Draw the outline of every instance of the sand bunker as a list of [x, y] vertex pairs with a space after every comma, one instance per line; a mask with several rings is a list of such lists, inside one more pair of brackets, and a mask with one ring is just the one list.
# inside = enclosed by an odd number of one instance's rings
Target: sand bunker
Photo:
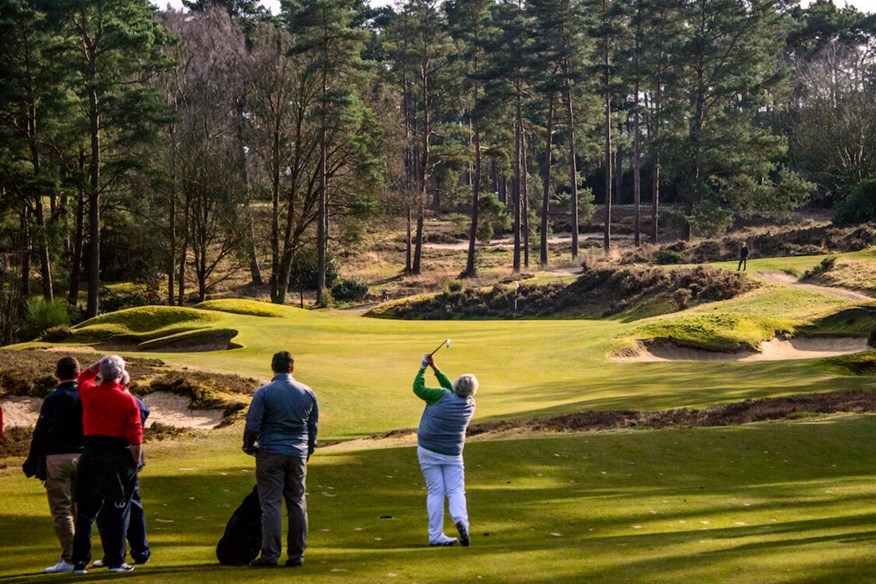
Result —
[[843, 338], [803, 338], [786, 340], [777, 338], [761, 343], [760, 350], [734, 353], [715, 352], [677, 346], [667, 341], [656, 341], [648, 344], [640, 343], [637, 349], [612, 356], [613, 360], [640, 362], [679, 361], [760, 361], [791, 360], [832, 357], [864, 351], [869, 348], [865, 338], [841, 337]]
[[[177, 428], [204, 429], [212, 429], [222, 422], [224, 415], [223, 410], [198, 410], [188, 409], [192, 399], [167, 392], [155, 392], [143, 397], [143, 401], [149, 407], [151, 412], [146, 424], [147, 428], [156, 423]], [[4, 423], [4, 427], [31, 427], [35, 425], [38, 418], [42, 399], [30, 397], [8, 397], [3, 400], [2, 404]]]

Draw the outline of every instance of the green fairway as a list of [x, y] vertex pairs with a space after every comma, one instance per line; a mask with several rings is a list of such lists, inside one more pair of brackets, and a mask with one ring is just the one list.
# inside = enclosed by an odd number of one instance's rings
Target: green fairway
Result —
[[[876, 452], [872, 447], [874, 416], [849, 416], [809, 422], [691, 430], [622, 432], [469, 442], [465, 453], [473, 544], [470, 549], [426, 547], [425, 492], [412, 445], [353, 450], [337, 447], [319, 450], [311, 462], [308, 481], [311, 538], [305, 566], [299, 571], [218, 567], [213, 551], [229, 515], [253, 484], [253, 461], [239, 452], [238, 431], [217, 431], [212, 438], [151, 445], [149, 462], [141, 477], [154, 561], [137, 569], [126, 581], [150, 582], [235, 581], [245, 582], [282, 581], [300, 576], [310, 582], [438, 582], [461, 581], [524, 582], [865, 582], [876, 567], [872, 549], [876, 536]], [[56, 545], [40, 484], [7, 470], [0, 483], [1, 550], [0, 576], [19, 576], [15, 581], [39, 581], [34, 572], [55, 559]], [[94, 570], [84, 579], [105, 578], [105, 571]]]
[[[468, 442], [466, 461], [473, 547], [431, 550], [426, 545], [425, 493], [413, 441], [358, 441], [319, 449], [311, 462], [309, 481], [311, 539], [305, 566], [300, 572], [220, 568], [213, 553], [228, 517], [253, 484], [253, 460], [240, 453], [241, 424], [185, 439], [149, 443], [142, 483], [155, 559], [126, 579], [133, 581], [279, 581], [300, 575], [313, 582], [442, 582], [457, 581], [528, 582], [864, 582], [876, 567], [871, 550], [876, 539], [876, 453], [872, 447], [876, 416], [861, 414], [723, 428], [559, 434], [480, 435]], [[212, 301], [193, 309], [131, 309], [84, 323], [74, 331], [73, 340], [115, 337], [124, 341], [114, 350], [111, 338], [100, 351], [159, 358], [173, 365], [268, 379], [271, 353], [289, 349], [296, 357], [295, 377], [313, 387], [320, 399], [320, 439], [334, 442], [417, 425], [423, 405], [410, 390], [421, 356], [449, 337], [453, 342], [435, 357], [447, 374], [476, 373], [481, 383], [474, 422], [546, 416], [593, 409], [646, 410], [707, 407], [755, 398], [874, 387], [873, 376], [848, 374], [867, 370], [871, 352], [855, 358], [855, 367], [843, 368], [825, 359], [750, 362], [722, 361], [630, 362], [609, 359], [614, 351], [652, 337], [686, 338], [716, 349], [724, 343], [754, 345], [778, 332], [862, 336], [872, 327], [871, 301], [850, 300], [831, 293], [767, 283], [737, 298], [647, 319], [616, 317], [602, 320], [408, 321], [363, 318], [358, 311], [310, 311], [235, 300]], [[37, 481], [23, 479], [16, 463], [0, 470], [0, 576], [26, 582], [41, 580], [36, 571], [55, 561], [57, 552], [42, 488]], [[234, 335], [235, 349], [197, 352], [138, 352], [130, 347], [160, 346], [164, 339], [198, 339], [214, 330]], [[105, 577], [97, 570], [83, 579]], [[818, 263], [812, 258], [786, 264]]]

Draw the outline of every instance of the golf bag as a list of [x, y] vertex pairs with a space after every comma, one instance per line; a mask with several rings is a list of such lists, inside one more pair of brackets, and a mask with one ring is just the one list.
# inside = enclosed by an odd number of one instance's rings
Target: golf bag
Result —
[[225, 531], [216, 548], [217, 559], [221, 565], [240, 566], [245, 565], [258, 556], [261, 548], [261, 511], [257, 487], [254, 487], [234, 512], [226, 525]]

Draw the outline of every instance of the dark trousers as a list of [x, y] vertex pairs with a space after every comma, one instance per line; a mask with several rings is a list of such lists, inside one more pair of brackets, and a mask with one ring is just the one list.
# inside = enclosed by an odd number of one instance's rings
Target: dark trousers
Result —
[[741, 258], [738, 265], [737, 270], [738, 271], [743, 270], [741, 271], [745, 271], [747, 267], [747, 258]]
[[125, 517], [132, 493], [131, 486], [136, 475], [132, 460], [126, 442], [115, 439], [90, 440], [86, 438], [85, 446], [79, 463], [75, 487], [77, 507], [72, 560], [75, 565], [87, 565], [91, 560], [91, 542], [94, 523], [101, 515], [103, 526], [100, 533], [106, 567], [117, 567], [124, 563], [125, 554]]
[[261, 557], [267, 560], [278, 561], [281, 554], [281, 544], [282, 504], [285, 499], [288, 516], [287, 549], [287, 558], [292, 561], [302, 560], [306, 546], [308, 525], [305, 491], [306, 475], [306, 459], [300, 457], [259, 452], [256, 457], [256, 476], [258, 492], [262, 513], [262, 540]]
[[[145, 563], [150, 557], [150, 549], [147, 541], [145, 516], [139, 489], [139, 477], [135, 475], [132, 487], [132, 493], [130, 497], [130, 502], [126, 509], [124, 520], [126, 539], [131, 552], [131, 556], [136, 563]], [[97, 518], [97, 525], [102, 537], [105, 530], [112, 530], [110, 523], [104, 514], [100, 513]], [[105, 555], [103, 559], [105, 565], [109, 566], [109, 558]]]

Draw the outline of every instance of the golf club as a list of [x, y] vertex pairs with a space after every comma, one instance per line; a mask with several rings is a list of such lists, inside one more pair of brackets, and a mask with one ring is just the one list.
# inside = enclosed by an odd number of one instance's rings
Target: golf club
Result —
[[433, 355], [437, 352], [443, 347], [445, 346], [449, 348], [450, 346], [450, 342], [451, 342], [449, 338], [447, 338], [446, 340], [433, 351], [429, 355]]

